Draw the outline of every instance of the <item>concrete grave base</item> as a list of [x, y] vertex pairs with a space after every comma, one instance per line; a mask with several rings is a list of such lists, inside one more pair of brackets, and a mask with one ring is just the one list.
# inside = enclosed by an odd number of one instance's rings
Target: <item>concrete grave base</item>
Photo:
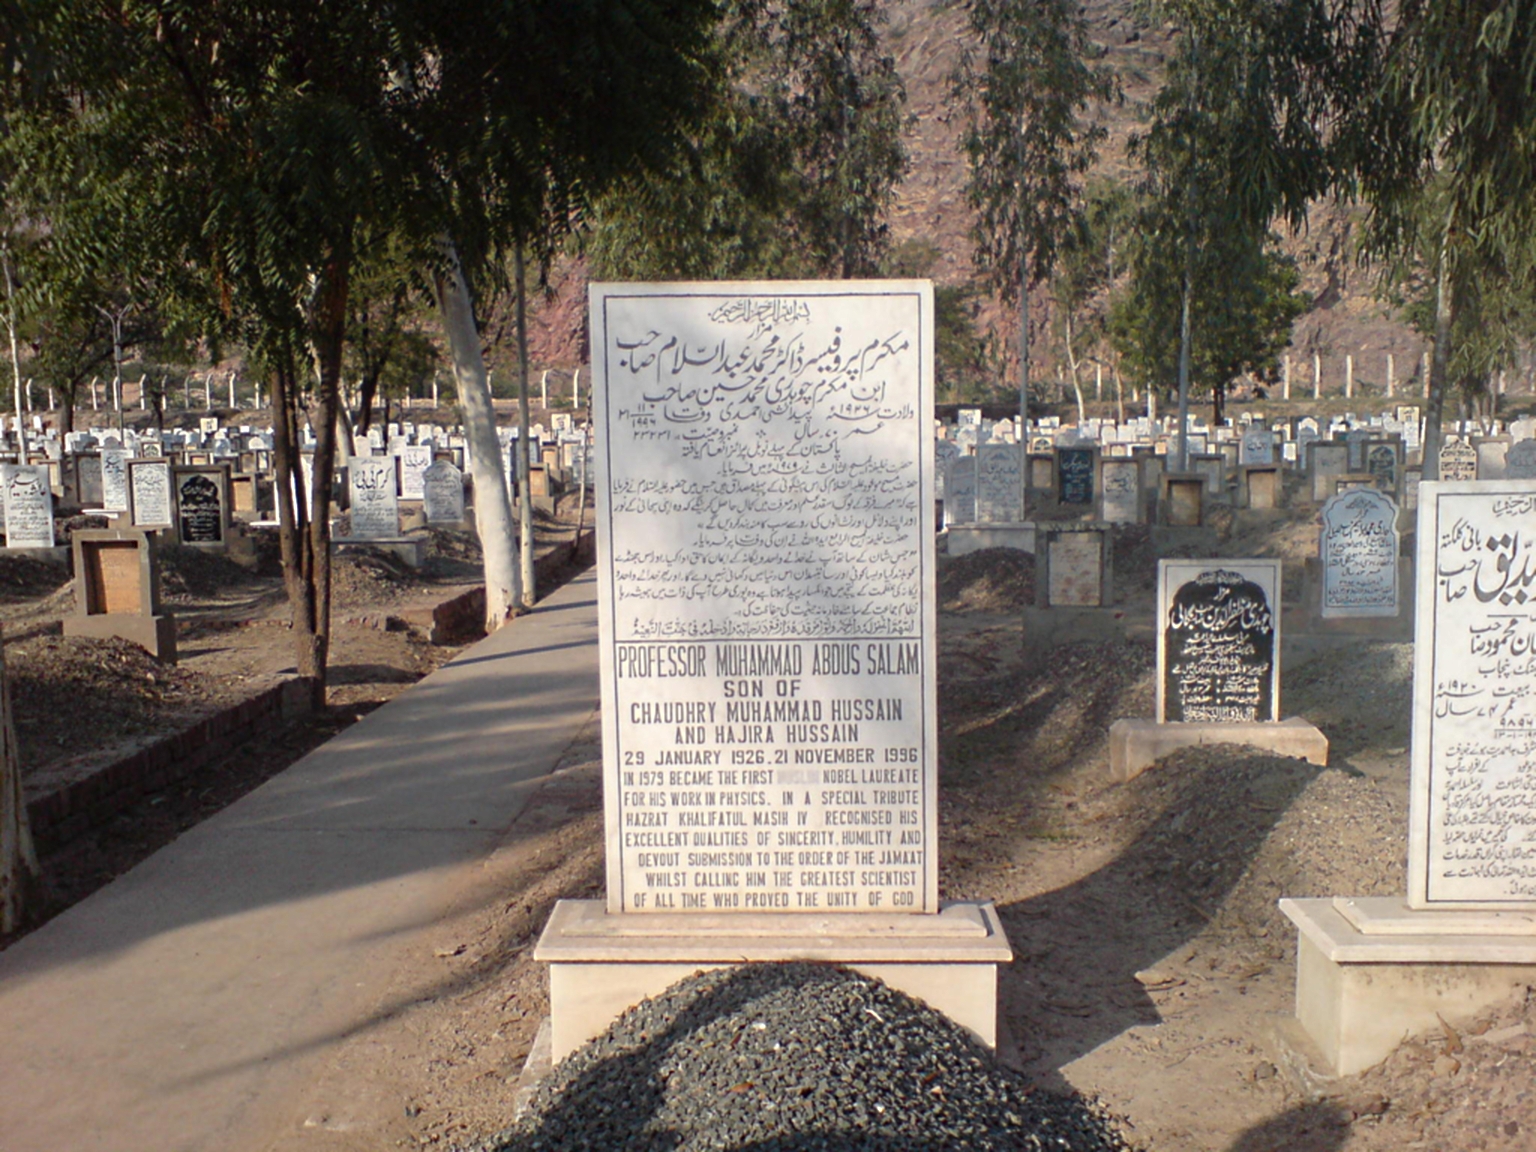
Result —
[[66, 637], [107, 638], [123, 638], [141, 646], [162, 663], [175, 663], [177, 658], [174, 618], [169, 614], [150, 616], [127, 613], [98, 613], [89, 615], [79, 614], [65, 617], [63, 621], [63, 633]]
[[1315, 726], [1297, 716], [1278, 722], [1251, 722], [1161, 723], [1147, 719], [1124, 719], [1113, 722], [1110, 729], [1110, 770], [1113, 781], [1124, 782], [1132, 779], [1164, 757], [1181, 748], [1209, 744], [1227, 743], [1251, 746], [1281, 755], [1301, 758], [1318, 765], [1327, 765], [1328, 740]]
[[1446, 1024], [1469, 1021], [1528, 985], [1536, 984], [1536, 914], [1469, 911], [1413, 911], [1394, 898], [1281, 899], [1279, 908], [1298, 928], [1296, 1018], [1321, 1052], [1327, 1069], [1337, 1076], [1354, 1075], [1379, 1063], [1409, 1036], [1440, 1032], [1442, 1017]]
[[394, 555], [410, 568], [421, 568], [426, 558], [427, 537], [402, 536], [371, 539], [347, 537], [333, 539], [333, 544], [338, 552], [361, 547], [370, 547]]
[[824, 913], [662, 914], [610, 915], [601, 901], [562, 900], [558, 902], [535, 949], [534, 958], [549, 965], [552, 1061], [557, 1062], [603, 1031], [626, 1010], [700, 970], [754, 962], [811, 961], [841, 964], [917, 998], [969, 1030], [989, 1048], [997, 1048], [997, 967], [1010, 961], [1013, 954], [992, 902], [946, 904], [937, 915]]
[[951, 557], [996, 547], [1007, 547], [1033, 554], [1035, 550], [1035, 524], [1031, 522], [1015, 523], [972, 523], [952, 525], [947, 529], [948, 553]]

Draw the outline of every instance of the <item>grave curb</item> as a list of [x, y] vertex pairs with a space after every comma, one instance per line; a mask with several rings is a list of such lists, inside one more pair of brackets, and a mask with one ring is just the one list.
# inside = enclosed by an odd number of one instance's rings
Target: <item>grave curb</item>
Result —
[[88, 775], [28, 803], [28, 819], [39, 851], [48, 852], [111, 820], [119, 811], [145, 796], [187, 776], [241, 744], [259, 725], [286, 724], [311, 712], [309, 689], [302, 679], [290, 679], [207, 716], [188, 727], [156, 741]]

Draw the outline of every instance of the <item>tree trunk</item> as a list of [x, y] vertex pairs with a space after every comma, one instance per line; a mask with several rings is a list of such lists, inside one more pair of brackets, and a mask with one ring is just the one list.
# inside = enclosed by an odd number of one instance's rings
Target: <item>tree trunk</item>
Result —
[[[324, 684], [315, 678], [317, 596], [313, 576], [312, 536], [308, 529], [313, 505], [305, 502], [298, 416], [300, 408], [295, 365], [291, 354], [281, 357], [274, 366], [272, 386], [273, 449], [279, 522], [280, 551], [296, 649], [296, 665], [300, 676], [308, 678], [314, 704], [323, 705]], [[313, 483], [317, 499], [321, 489], [330, 487], [316, 466]]]
[[1065, 329], [1065, 345], [1074, 394], [1078, 411], [1078, 420], [1080, 429], [1086, 422], [1086, 407], [1080, 381], [1080, 363], [1075, 351], [1074, 340], [1075, 327], [1072, 314], [1069, 308], [1064, 319]]
[[1449, 246], [1451, 241], [1452, 219], [1448, 217], [1442, 238], [1437, 264], [1433, 349], [1428, 387], [1426, 394], [1421, 456], [1421, 480], [1438, 480], [1438, 463], [1440, 444], [1442, 438], [1443, 410], [1447, 393], [1455, 306], [1455, 291], [1450, 268]]
[[516, 295], [515, 314], [518, 367], [517, 389], [518, 393], [520, 450], [517, 454], [518, 485], [521, 496], [519, 503], [519, 546], [521, 589], [520, 603], [531, 609], [536, 600], [536, 585], [532, 504], [529, 476], [531, 443], [528, 386], [528, 348], [526, 318], [526, 274], [523, 243], [520, 239], [514, 247], [515, 287]]
[[318, 704], [323, 705], [328, 657], [332, 586], [331, 549], [331, 479], [335, 474], [337, 432], [346, 314], [350, 285], [350, 251], [334, 251], [322, 281], [316, 307], [315, 340], [319, 372], [318, 419], [314, 421], [316, 444], [310, 521], [308, 531], [314, 599], [314, 635], [311, 646]]
[[1188, 470], [1188, 408], [1192, 353], [1191, 344], [1192, 257], [1187, 253], [1181, 295], [1181, 320], [1178, 377], [1177, 431], [1178, 439], [1177, 471], [1184, 472]]
[[1027, 457], [1029, 439], [1028, 424], [1030, 358], [1029, 353], [1029, 264], [1027, 248], [1021, 247], [1019, 285], [1020, 307], [1019, 348], [1020, 366], [1019, 394], [1020, 424], [1020, 438], [1024, 446], [1025, 459], [1020, 470], [1020, 521], [1028, 520], [1028, 497], [1029, 491]]
[[433, 273], [434, 290], [453, 359], [456, 388], [467, 437], [474, 490], [475, 521], [482, 545], [486, 591], [486, 631], [496, 631], [506, 619], [518, 613], [521, 597], [521, 584], [506, 477], [503, 472], [493, 405], [469, 292], [453, 241], [445, 237], [440, 242], [444, 268]]
[[12, 715], [9, 681], [4, 659], [3, 643], [0, 639], [0, 935], [8, 934], [25, 925], [37, 907], [41, 894], [41, 874], [32, 838], [20, 777], [20, 760]]

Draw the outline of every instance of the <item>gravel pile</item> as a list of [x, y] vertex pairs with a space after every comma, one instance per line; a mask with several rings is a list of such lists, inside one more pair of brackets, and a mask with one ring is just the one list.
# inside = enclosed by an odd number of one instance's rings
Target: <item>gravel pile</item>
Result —
[[817, 964], [761, 964], [695, 975], [627, 1013], [602, 1036], [564, 1060], [539, 1089], [518, 1124], [465, 1152], [570, 1152], [587, 1149], [625, 1152], [731, 1150], [758, 1152], [930, 1152], [1008, 1150], [1112, 1151], [1128, 1148], [1111, 1120], [1081, 1098], [1034, 1092], [1023, 1078], [996, 1065], [990, 1055], [956, 1025], [909, 997], [852, 972]]

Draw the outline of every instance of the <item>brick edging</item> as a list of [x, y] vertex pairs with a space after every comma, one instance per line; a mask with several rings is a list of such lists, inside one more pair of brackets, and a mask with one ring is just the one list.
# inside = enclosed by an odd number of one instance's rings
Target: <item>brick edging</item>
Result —
[[248, 739], [258, 725], [285, 724], [312, 711], [308, 682], [297, 678], [279, 684], [184, 728], [53, 792], [27, 803], [29, 823], [38, 851], [46, 852], [108, 822], [130, 804], [192, 773], [223, 756]]

